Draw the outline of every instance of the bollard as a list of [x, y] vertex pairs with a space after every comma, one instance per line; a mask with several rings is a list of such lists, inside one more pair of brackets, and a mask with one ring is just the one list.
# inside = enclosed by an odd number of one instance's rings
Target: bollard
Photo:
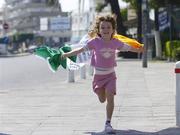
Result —
[[84, 64], [80, 69], [80, 73], [81, 79], [86, 79], [86, 64]]
[[179, 61], [177, 62], [176, 63], [175, 71], [176, 75], [176, 125], [180, 127], [180, 61]]
[[89, 75], [92, 76], [94, 72], [94, 68], [90, 65], [88, 66], [89, 68]]
[[68, 76], [68, 80], [66, 81], [71, 82], [75, 82], [75, 79], [74, 70], [69, 70], [69, 68], [67, 72]]

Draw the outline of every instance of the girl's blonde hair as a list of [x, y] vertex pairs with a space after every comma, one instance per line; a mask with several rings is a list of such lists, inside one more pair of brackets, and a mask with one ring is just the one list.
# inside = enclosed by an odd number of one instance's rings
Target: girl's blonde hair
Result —
[[103, 21], [110, 22], [112, 25], [112, 27], [115, 33], [116, 27], [116, 16], [114, 15], [107, 15], [105, 16], [100, 16], [96, 17], [96, 19], [95, 23], [92, 28], [88, 33], [88, 34], [91, 38], [97, 36], [97, 35], [101, 37], [100, 32], [99, 34], [100, 23]]

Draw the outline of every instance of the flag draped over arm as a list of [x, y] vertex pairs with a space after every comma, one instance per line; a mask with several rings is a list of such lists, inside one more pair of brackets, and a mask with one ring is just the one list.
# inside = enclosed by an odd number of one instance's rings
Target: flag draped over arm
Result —
[[[68, 45], [66, 45], [58, 49], [51, 48], [47, 46], [43, 46], [36, 49], [34, 53], [35, 55], [40, 57], [41, 58], [45, 59], [48, 63], [49, 66], [51, 70], [55, 72], [56, 71], [57, 71], [60, 65], [64, 68], [66, 69], [67, 67], [67, 59], [60, 59], [61, 55], [65, 52], [65, 53], [70, 51], [72, 50], [70, 46]], [[69, 57], [70, 60], [74, 62], [76, 62], [76, 56], [73, 56]]]

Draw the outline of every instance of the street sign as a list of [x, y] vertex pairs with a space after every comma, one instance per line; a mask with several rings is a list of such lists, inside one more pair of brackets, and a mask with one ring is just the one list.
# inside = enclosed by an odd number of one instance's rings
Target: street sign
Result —
[[159, 11], [158, 19], [159, 27], [160, 30], [164, 30], [166, 28], [170, 26], [169, 17], [168, 16], [168, 12], [165, 10], [161, 10], [163, 11]]
[[9, 26], [6, 22], [5, 24], [4, 22], [3, 27], [5, 30], [9, 29]]
[[69, 30], [71, 27], [70, 22], [71, 22], [69, 17], [54, 17], [50, 19], [50, 30], [56, 30], [54, 31], [61, 30]]

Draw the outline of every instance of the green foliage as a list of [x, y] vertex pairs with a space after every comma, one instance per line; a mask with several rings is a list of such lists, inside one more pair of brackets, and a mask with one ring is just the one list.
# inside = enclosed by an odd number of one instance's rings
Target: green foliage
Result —
[[179, 46], [176, 50], [176, 55], [175, 56], [177, 61], [180, 61], [180, 48]]
[[59, 1], [57, 0], [47, 0], [47, 2], [46, 2], [48, 6], [55, 6], [59, 5]]
[[[104, 2], [106, 3], [97, 3], [96, 7], [95, 11], [96, 9], [96, 12], [100, 12], [106, 7], [108, 3]], [[122, 17], [123, 21], [126, 21], [127, 19], [127, 8], [122, 9], [120, 10]]]
[[169, 41], [166, 42], [165, 49], [165, 56], [171, 59], [175, 60], [179, 59], [180, 53], [180, 41], [176, 40], [172, 41], [171, 42]]
[[[149, 3], [150, 7], [153, 8], [166, 7], [168, 3], [169, 4], [176, 5], [180, 5], [180, 0], [150, 0]], [[121, 0], [128, 3], [130, 3], [130, 7], [134, 9], [137, 9], [137, 3], [141, 0]]]
[[180, 5], [180, 1], [178, 0], [150, 0], [150, 2], [149, 3], [151, 8], [154, 8], [165, 7], [169, 4], [174, 5]]
[[34, 34], [28, 33], [20, 33], [22, 34], [16, 33], [18, 34], [14, 34], [13, 37], [13, 42], [16, 43], [25, 42], [27, 39], [32, 40], [34, 38]]
[[121, 13], [123, 21], [127, 21], [127, 8], [123, 8], [125, 9], [121, 9]]
[[138, 0], [121, 0], [127, 3], [130, 3], [130, 7], [137, 10], [137, 4]]
[[95, 8], [96, 12], [101, 12], [107, 4], [99, 3], [96, 5], [96, 10]]
[[166, 5], [165, 0], [150, 0], [150, 7], [153, 8], [165, 7]]

